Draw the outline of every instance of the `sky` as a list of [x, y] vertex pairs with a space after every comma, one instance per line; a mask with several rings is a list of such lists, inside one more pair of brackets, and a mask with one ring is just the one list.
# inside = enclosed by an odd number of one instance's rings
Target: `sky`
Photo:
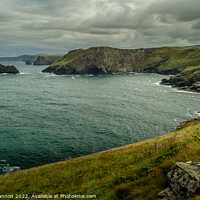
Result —
[[14, 56], [26, 54], [49, 53], [65, 53], [72, 49], [83, 48], [88, 48], [94, 46], [108, 46], [120, 48], [144, 48], [164, 46], [179, 46], [200, 44], [200, 0], [0, 0], [0, 56]]

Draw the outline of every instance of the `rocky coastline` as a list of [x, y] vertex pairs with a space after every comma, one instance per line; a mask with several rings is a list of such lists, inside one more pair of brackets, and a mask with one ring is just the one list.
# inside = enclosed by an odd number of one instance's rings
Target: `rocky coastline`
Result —
[[187, 68], [180, 73], [176, 75], [171, 76], [169, 79], [162, 79], [161, 84], [162, 85], [168, 85], [174, 87], [175, 87], [182, 90], [196, 92], [200, 92], [200, 66], [192, 66]]
[[[141, 49], [120, 49], [108, 47], [94, 47], [87, 49], [81, 49], [73, 50], [54, 62], [48, 67], [41, 72], [53, 73], [57, 75], [88, 74], [98, 75], [101, 74], [107, 74], [126, 73], [130, 72], [155, 73], [165, 75], [173, 75], [168, 79], [164, 79], [161, 81], [161, 85], [169, 85], [176, 88], [184, 90], [196, 92], [200, 92], [200, 66], [197, 65], [200, 63], [200, 48], [182, 48], [168, 47]], [[45, 58], [38, 57], [39, 61]]]

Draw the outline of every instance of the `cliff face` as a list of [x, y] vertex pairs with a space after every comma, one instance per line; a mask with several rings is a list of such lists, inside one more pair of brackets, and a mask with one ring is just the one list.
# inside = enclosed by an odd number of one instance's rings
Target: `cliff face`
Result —
[[122, 49], [118, 49], [107, 47], [96, 47], [85, 50], [79, 50], [70, 52], [57, 62], [52, 65], [44, 70], [42, 72], [48, 72], [60, 75], [63, 74], [110, 74], [122, 72], [134, 72], [134, 65], [139, 63], [143, 61], [146, 56], [151, 53], [155, 49], [138, 49], [134, 50]]
[[19, 73], [19, 70], [14, 66], [7, 66], [0, 64], [0, 73], [8, 73], [15, 74]]
[[179, 48], [171, 47], [167, 47], [144, 49], [119, 49], [107, 47], [93, 47], [95, 48], [84, 49], [80, 49], [71, 51], [60, 59], [44, 70], [42, 72], [48, 72], [58, 74], [111, 74], [121, 72], [144, 72], [148, 73], [171, 74], [177, 74], [181, 72], [189, 66], [197, 66], [200, 62], [200, 48], [189, 48], [183, 47]]
[[33, 65], [50, 65], [60, 58], [62, 56], [38, 56], [37, 58], [33, 63]]

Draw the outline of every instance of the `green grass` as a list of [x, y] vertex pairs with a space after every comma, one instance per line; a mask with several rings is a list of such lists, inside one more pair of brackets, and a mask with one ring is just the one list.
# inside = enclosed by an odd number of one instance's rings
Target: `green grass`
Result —
[[187, 122], [182, 129], [166, 135], [126, 146], [70, 160], [42, 166], [34, 168], [0, 176], [0, 194], [41, 194], [86, 194], [84, 195], [93, 194], [97, 195], [97, 199], [113, 200], [132, 199], [140, 200], [155, 199], [157, 193], [162, 190], [167, 186], [166, 174], [174, 163], [178, 161], [200, 160], [200, 141], [199, 137], [200, 133], [200, 117], [196, 120], [192, 120]]
[[186, 72], [193, 73], [195, 71], [200, 70], [200, 65], [198, 66], [191, 66], [182, 71], [184, 74], [185, 72], [188, 73]]
[[91, 49], [76, 49], [78, 50], [73, 50], [68, 53], [65, 55], [60, 59], [56, 62], [51, 65], [51, 67], [58, 65], [62, 66], [71, 62], [80, 56], [81, 56], [92, 51]]
[[144, 69], [147, 67], [152, 66], [152, 67], [156, 65], [159, 61], [160, 63], [160, 65], [158, 67], [158, 69], [162, 70], [166, 70], [176, 68], [180, 70], [181, 71], [188, 67], [189, 66], [194, 66], [199, 65], [200, 61], [200, 49], [198, 48], [191, 48], [171, 47], [161, 47], [163, 48], [158, 48], [150, 54], [140, 63], [139, 63], [135, 66], [137, 70], [138, 69]]

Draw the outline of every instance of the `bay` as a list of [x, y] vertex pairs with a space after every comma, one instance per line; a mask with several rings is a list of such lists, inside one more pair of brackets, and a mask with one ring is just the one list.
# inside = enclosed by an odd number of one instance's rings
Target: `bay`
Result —
[[196, 117], [199, 110], [200, 94], [181, 91], [174, 88], [158, 85], [159, 81], [163, 78], [168, 78], [168, 76], [153, 74], [140, 74], [102, 75], [96, 76], [88, 75], [58, 76], [51, 74], [40, 72], [48, 66], [30, 66], [20, 62], [2, 62], [2, 64], [10, 64], [14, 65], [19, 69], [21, 73], [17, 75], [12, 75], [4, 74], [0, 75], [0, 168], [2, 168], [2, 173], [10, 172], [14, 170], [23, 169], [72, 158], [89, 154], [137, 142], [162, 135], [173, 131], [179, 122]]

